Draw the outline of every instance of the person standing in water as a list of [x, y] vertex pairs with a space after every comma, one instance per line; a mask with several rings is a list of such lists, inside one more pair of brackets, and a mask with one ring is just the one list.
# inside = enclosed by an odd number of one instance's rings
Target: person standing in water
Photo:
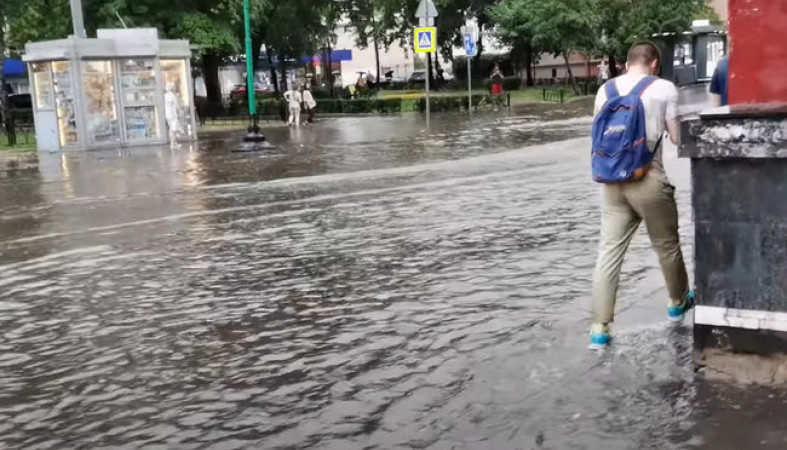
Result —
[[166, 91], [164, 96], [165, 116], [169, 131], [170, 146], [175, 147], [179, 146], [178, 139], [182, 133], [179, 117], [179, 113], [180, 103], [176, 94], [175, 93], [175, 84], [169, 81], [166, 85]]
[[[685, 313], [694, 306], [694, 294], [690, 289], [688, 276], [680, 244], [677, 207], [674, 196], [675, 188], [668, 180], [662, 164], [662, 142], [665, 131], [676, 146], [680, 143], [680, 131], [678, 121], [678, 91], [673, 83], [655, 76], [660, 72], [660, 58], [658, 50], [651, 42], [641, 42], [633, 46], [629, 52], [627, 62], [627, 73], [608, 82], [598, 92], [595, 103], [594, 137], [597, 133], [611, 139], [617, 133], [627, 133], [627, 125], [620, 124], [596, 131], [596, 124], [602, 123], [613, 114], [619, 114], [622, 108], [607, 109], [607, 103], [636, 93], [643, 109], [639, 119], [643, 122], [647, 152], [651, 152], [651, 162], [633, 173], [634, 177], [621, 181], [602, 184], [601, 231], [597, 262], [593, 278], [593, 322], [591, 328], [590, 349], [606, 348], [611, 342], [610, 326], [613, 320], [621, 269], [628, 247], [640, 224], [644, 221], [653, 248], [657, 254], [669, 296], [667, 314], [669, 321], [678, 322], [683, 320]], [[598, 150], [600, 159], [616, 149]], [[635, 152], [634, 145], [621, 151]]]
[[504, 77], [500, 68], [499, 64], [495, 63], [490, 79], [492, 84], [491, 94], [495, 96], [503, 95], [503, 83]]
[[288, 125], [299, 127], [300, 125], [301, 104], [303, 100], [301, 93], [296, 86], [292, 86], [289, 90], [284, 93], [284, 97], [288, 104], [289, 110], [289, 116]]
[[313, 123], [314, 121], [315, 110], [317, 103], [314, 98], [310, 90], [308, 85], [303, 88], [302, 94], [303, 108], [306, 113], [306, 123]]

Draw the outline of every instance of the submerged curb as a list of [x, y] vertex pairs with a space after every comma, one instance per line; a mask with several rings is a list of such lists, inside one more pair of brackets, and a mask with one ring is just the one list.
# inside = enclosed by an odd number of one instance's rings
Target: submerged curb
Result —
[[34, 170], [38, 168], [38, 156], [36, 152], [31, 153], [17, 154], [12, 153], [0, 152], [0, 175], [4, 175], [11, 172], [27, 170]]

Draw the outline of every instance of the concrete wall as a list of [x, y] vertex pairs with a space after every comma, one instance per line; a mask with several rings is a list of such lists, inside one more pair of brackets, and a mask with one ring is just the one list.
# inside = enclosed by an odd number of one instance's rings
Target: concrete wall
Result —
[[722, 21], [724, 23], [728, 22], [729, 16], [729, 0], [711, 0], [710, 5], [714, 10]]
[[692, 158], [692, 199], [695, 222], [695, 280], [697, 296], [697, 307], [695, 315], [695, 346], [703, 352], [710, 348], [766, 354], [787, 352], [787, 201], [787, 138], [782, 131], [787, 128], [787, 109], [773, 110], [754, 109], [730, 113], [723, 109], [705, 115], [698, 119], [683, 123], [684, 145], [680, 150], [681, 156]]

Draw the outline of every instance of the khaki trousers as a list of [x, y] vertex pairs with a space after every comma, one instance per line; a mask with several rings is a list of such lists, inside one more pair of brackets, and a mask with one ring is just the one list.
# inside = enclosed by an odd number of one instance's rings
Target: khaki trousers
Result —
[[603, 186], [603, 199], [601, 233], [598, 258], [594, 276], [594, 323], [612, 323], [614, 319], [614, 310], [621, 269], [627, 249], [640, 223], [644, 221], [653, 247], [657, 254], [670, 298], [676, 300], [682, 299], [689, 291], [688, 278], [679, 239], [677, 206], [674, 197], [674, 187], [668, 183], [660, 167], [653, 167], [642, 180], [617, 184], [607, 184]]

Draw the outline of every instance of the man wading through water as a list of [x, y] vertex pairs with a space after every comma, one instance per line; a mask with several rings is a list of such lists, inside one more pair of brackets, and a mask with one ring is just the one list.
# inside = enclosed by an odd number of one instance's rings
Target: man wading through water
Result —
[[594, 309], [590, 348], [594, 349], [605, 348], [611, 342], [610, 325], [613, 321], [615, 304], [621, 269], [627, 249], [640, 223], [644, 221], [653, 247], [657, 254], [670, 298], [667, 308], [668, 319], [675, 322], [681, 321], [687, 311], [693, 307], [694, 296], [690, 289], [678, 233], [678, 212], [674, 197], [675, 188], [669, 183], [662, 165], [662, 141], [666, 130], [673, 144], [679, 145], [680, 138], [677, 117], [678, 91], [672, 83], [655, 76], [659, 73], [660, 59], [658, 50], [652, 43], [643, 42], [634, 45], [629, 52], [627, 62], [627, 73], [606, 83], [599, 91], [595, 103], [595, 117], [593, 128], [592, 166], [594, 179], [602, 184], [602, 212], [600, 246], [593, 284]]

